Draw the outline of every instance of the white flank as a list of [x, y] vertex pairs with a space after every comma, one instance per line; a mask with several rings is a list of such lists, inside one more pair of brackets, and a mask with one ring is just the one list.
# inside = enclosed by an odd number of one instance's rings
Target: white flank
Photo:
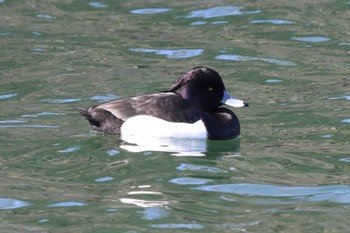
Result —
[[129, 135], [138, 136], [159, 137], [180, 138], [203, 139], [207, 138], [207, 132], [204, 123], [200, 120], [192, 124], [188, 123], [169, 122], [161, 119], [150, 116], [141, 115], [130, 118], [122, 125], [121, 130], [121, 134], [123, 137]]

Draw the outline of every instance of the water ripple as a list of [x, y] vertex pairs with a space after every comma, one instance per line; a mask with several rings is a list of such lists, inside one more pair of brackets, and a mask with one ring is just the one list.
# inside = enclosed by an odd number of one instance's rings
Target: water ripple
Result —
[[103, 95], [93, 96], [88, 99], [91, 100], [102, 102], [105, 102], [116, 99], [121, 98], [121, 97], [116, 95], [110, 94], [106, 94], [108, 95]]
[[37, 14], [35, 15], [39, 18], [50, 19], [55, 19], [55, 17], [51, 15], [47, 14]]
[[261, 58], [249, 56], [245, 56], [232, 54], [223, 54], [215, 57], [215, 59], [222, 60], [241, 61], [261, 61], [270, 63], [283, 66], [297, 66], [297, 64], [291, 61], [277, 59], [271, 58]]
[[174, 183], [180, 185], [198, 185], [205, 184], [211, 182], [213, 182], [214, 181], [210, 179], [198, 178], [186, 177], [182, 177], [180, 178], [176, 178], [169, 180], [170, 183]]
[[154, 228], [165, 229], [187, 229], [196, 230], [203, 229], [203, 226], [199, 224], [189, 223], [191, 224], [185, 223], [187, 224], [181, 223], [168, 223], [166, 224], [151, 224], [150, 226]]
[[105, 152], [109, 155], [107, 156], [114, 156], [120, 153], [121, 152], [115, 149], [111, 149]]
[[102, 177], [95, 179], [95, 182], [104, 182], [111, 181], [115, 178], [111, 177], [107, 176], [108, 177]]
[[200, 10], [192, 11], [187, 15], [178, 17], [181, 18], [199, 18], [199, 17], [207, 19], [208, 18], [220, 17], [227, 16], [237, 15], [252, 14], [256, 14], [261, 12], [260, 10], [250, 11], [241, 11], [245, 8], [244, 7], [232, 6], [220, 6], [216, 7], [210, 8], [204, 10]]
[[318, 36], [309, 36], [311, 37], [305, 36], [307, 37], [292, 37], [289, 39], [293, 40], [305, 42], [317, 43], [329, 41], [332, 39], [328, 37]]
[[72, 202], [59, 202], [47, 205], [47, 207], [80, 207], [88, 205], [86, 203], [78, 202], [70, 201]]
[[283, 80], [277, 79], [268, 79], [264, 81], [267, 83], [278, 83], [283, 82]]
[[29, 202], [22, 201], [17, 199], [9, 198], [0, 198], [0, 210], [4, 210], [11, 209], [21, 208], [26, 206], [31, 205]]
[[2, 99], [6, 99], [11, 98], [16, 96], [18, 95], [14, 93], [12, 94], [1, 94], [0, 97], [0, 101]]
[[299, 200], [310, 201], [314, 202], [325, 201], [339, 203], [350, 203], [350, 186], [341, 185], [325, 186], [299, 186], [295, 187], [281, 186], [258, 184], [240, 183], [242, 184], [223, 184], [207, 186], [201, 186], [192, 188], [198, 190], [212, 192], [217, 192], [251, 196], [276, 197], [288, 197]]
[[132, 204], [141, 207], [146, 207], [144, 208], [151, 207], [157, 207], [166, 206], [172, 203], [173, 202], [167, 201], [150, 201], [139, 199], [126, 198], [122, 198], [119, 200], [123, 203], [128, 204]]
[[0, 128], [41, 128], [56, 129], [60, 127], [61, 126], [49, 125], [43, 125], [37, 124], [34, 124], [30, 125], [0, 125]]
[[66, 149], [62, 150], [57, 151], [60, 153], [70, 153], [76, 151], [80, 149], [80, 147], [76, 146], [74, 147], [70, 147]]
[[65, 115], [65, 113], [61, 113], [45, 112], [39, 112], [41, 113], [33, 114], [25, 114], [20, 117], [22, 117], [35, 118], [41, 116], [55, 115], [56, 116], [61, 115]]
[[29, 121], [24, 120], [0, 120], [0, 124], [15, 123], [25, 123]]
[[41, 102], [52, 103], [59, 103], [57, 104], [65, 103], [69, 103], [81, 101], [83, 100], [80, 98], [67, 98], [65, 99], [47, 99], [41, 100]]
[[143, 8], [141, 9], [135, 9], [130, 11], [130, 13], [135, 14], [156, 14], [170, 11], [172, 9], [168, 8]]
[[96, 8], [108, 8], [108, 5], [105, 4], [101, 2], [89, 2], [89, 5]]
[[187, 58], [199, 56], [203, 54], [204, 50], [202, 49], [189, 49], [169, 50], [151, 49], [141, 48], [132, 48], [128, 50], [135, 52], [154, 53], [158, 55], [166, 55], [167, 58], [171, 58], [172, 59], [177, 58], [175, 59], [183, 58]]
[[154, 207], [150, 207], [152, 208], [146, 208], [141, 212], [143, 215], [142, 219], [149, 220], [154, 220], [163, 218], [168, 216], [169, 215], [168, 211], [162, 208]]
[[337, 97], [333, 97], [327, 98], [330, 100], [334, 100], [341, 99], [350, 100], [350, 96], [341, 96]]
[[197, 171], [213, 173], [227, 173], [227, 171], [223, 170], [220, 169], [216, 167], [212, 167], [200, 165], [188, 164], [181, 164], [175, 169], [183, 171]]
[[294, 22], [287, 20], [275, 19], [271, 19], [269, 20], [254, 20], [250, 21], [250, 23], [255, 24], [265, 23], [269, 23], [277, 25], [288, 24], [293, 24]]

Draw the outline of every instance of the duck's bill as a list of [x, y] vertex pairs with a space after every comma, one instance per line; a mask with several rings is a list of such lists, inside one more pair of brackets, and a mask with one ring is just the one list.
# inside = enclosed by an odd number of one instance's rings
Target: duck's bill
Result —
[[224, 95], [222, 100], [220, 101], [224, 104], [228, 105], [232, 107], [247, 107], [249, 106], [248, 102], [243, 101], [236, 98], [229, 94], [228, 92], [224, 91]]

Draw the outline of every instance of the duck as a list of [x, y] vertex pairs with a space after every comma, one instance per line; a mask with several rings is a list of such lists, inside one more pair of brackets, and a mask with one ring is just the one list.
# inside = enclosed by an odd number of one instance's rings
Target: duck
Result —
[[121, 135], [121, 136], [134, 135], [146, 137], [160, 137], [201, 139], [218, 140], [225, 140], [234, 138], [240, 136], [240, 123], [238, 117], [229, 109], [222, 106], [227, 105], [233, 107], [249, 107], [248, 102], [236, 98], [227, 92], [221, 77], [214, 69], [206, 67], [194, 67], [177, 80], [167, 91], [155, 93], [115, 99], [87, 109], [79, 108], [78, 111], [90, 124], [93, 130], [100, 131], [105, 133]]

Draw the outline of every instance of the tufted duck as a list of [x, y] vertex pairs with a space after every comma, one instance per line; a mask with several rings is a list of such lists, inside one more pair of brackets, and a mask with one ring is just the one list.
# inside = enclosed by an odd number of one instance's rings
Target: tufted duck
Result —
[[[240, 124], [236, 115], [230, 109], [219, 107], [224, 104], [234, 107], [248, 107], [248, 103], [233, 97], [225, 90], [224, 84], [219, 74], [211, 68], [201, 67], [195, 67], [189, 71], [174, 84], [168, 91], [164, 92], [117, 99], [102, 104], [88, 109], [79, 109], [80, 114], [89, 121], [94, 130], [110, 133], [119, 134], [123, 136], [132, 135], [162, 137], [189, 138], [207, 138], [213, 140], [231, 139], [240, 135]], [[181, 93], [175, 92], [181, 88]]]

